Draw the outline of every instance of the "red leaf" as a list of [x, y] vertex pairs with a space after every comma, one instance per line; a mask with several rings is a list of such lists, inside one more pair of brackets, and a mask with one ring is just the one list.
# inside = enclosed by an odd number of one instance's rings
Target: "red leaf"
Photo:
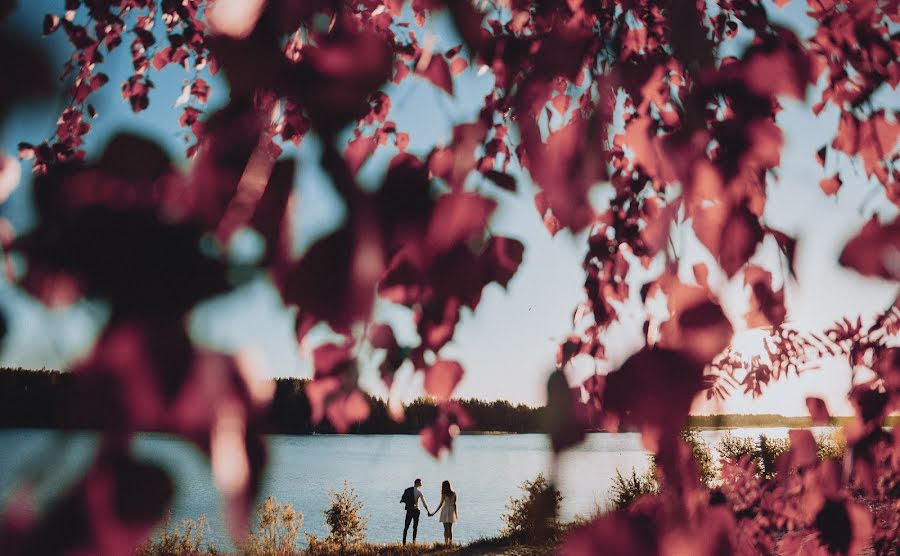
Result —
[[422, 339], [422, 347], [437, 353], [451, 339], [459, 319], [460, 302], [457, 298], [447, 299], [439, 298], [431, 300], [416, 312], [417, 331]]
[[46, 36], [54, 32], [58, 29], [60, 22], [60, 18], [53, 14], [46, 14], [43, 21], [42, 28], [42, 32], [44, 36]]
[[481, 122], [461, 124], [454, 127], [451, 145], [447, 147], [434, 149], [428, 156], [428, 166], [432, 174], [445, 180], [453, 191], [457, 191], [462, 189], [466, 178], [476, 165], [475, 154], [475, 149], [481, 145], [485, 138], [488, 129]]
[[885, 111], [882, 109], [872, 114], [868, 120], [860, 121], [850, 112], [842, 112], [837, 134], [831, 146], [849, 155], [858, 155], [862, 158], [867, 176], [879, 173], [885, 172], [886, 159], [894, 149], [900, 134], [900, 123], [890, 122], [886, 119]]
[[820, 182], [820, 187], [825, 194], [829, 196], [836, 195], [839, 189], [842, 185], [842, 181], [839, 175], [835, 175], [830, 177], [822, 179]]
[[568, 95], [564, 94], [559, 94], [552, 99], [551, 103], [558, 113], [562, 115], [566, 114], [567, 111], [571, 103], [571, 99]]
[[434, 421], [420, 432], [420, 440], [423, 446], [433, 457], [438, 458], [444, 450], [452, 449], [453, 439], [463, 430], [472, 426], [473, 422], [461, 405], [456, 402], [446, 402], [440, 404]]
[[426, 242], [430, 255], [435, 256], [471, 238], [481, 235], [484, 231], [489, 217], [496, 207], [496, 202], [473, 193], [451, 193], [440, 198], [435, 206], [433, 215], [427, 231]]
[[719, 305], [710, 299], [708, 291], [704, 288], [681, 283], [673, 269], [667, 269], [654, 284], [666, 294], [669, 317], [660, 327], [660, 338], [658, 344], [669, 349], [678, 350], [703, 364], [707, 363], [730, 343], [733, 332], [733, 328]]
[[774, 44], [764, 44], [750, 50], [742, 63], [731, 65], [741, 72], [747, 87], [760, 94], [768, 96], [785, 95], [800, 99], [805, 98], [805, 91], [811, 75], [811, 66], [808, 56], [791, 33], [782, 33]]
[[171, 62], [172, 47], [166, 47], [165, 48], [158, 50], [154, 55], [152, 59], [152, 65], [155, 70], [159, 71], [169, 63]]
[[694, 216], [693, 227], [698, 237], [718, 261], [725, 272], [730, 277], [737, 273], [756, 251], [757, 245], [763, 240], [763, 231], [756, 216], [742, 203], [729, 211], [719, 203], [699, 210]]
[[198, 118], [201, 113], [201, 111], [196, 108], [189, 106], [185, 107], [179, 120], [179, 125], [184, 128], [184, 127], [189, 128], [193, 126], [198, 120]]
[[816, 159], [819, 165], [823, 167], [825, 166], [826, 161], [827, 149], [828, 149], [827, 145], [819, 149], [816, 154]]
[[695, 279], [698, 285], [706, 289], [709, 289], [708, 277], [709, 271], [707, 266], [703, 263], [695, 263], [692, 267]]
[[424, 387], [426, 392], [438, 401], [446, 401], [450, 399], [450, 395], [464, 375], [464, 371], [462, 367], [458, 362], [450, 360], [439, 360], [425, 370], [425, 376]]
[[646, 214], [644, 218], [646, 225], [641, 232], [641, 236], [647, 249], [646, 255], [652, 257], [664, 247], [669, 237], [671, 226], [677, 215], [680, 203], [670, 203], [661, 207], [649, 199], [645, 201], [644, 207]]
[[791, 275], [796, 276], [794, 265], [794, 260], [796, 248], [796, 239], [793, 238], [777, 230], [770, 228], [766, 228], [766, 233], [774, 238], [778, 244], [779, 248], [788, 260], [788, 265]]
[[210, 88], [207, 82], [201, 78], [196, 78], [191, 86], [190, 93], [201, 103], [205, 104], [208, 100], [208, 96]]
[[392, 329], [389, 324], [373, 324], [369, 331], [369, 338], [373, 348], [378, 349], [384, 349], [389, 350], [396, 349], [397, 343]]
[[545, 410], [545, 427], [550, 437], [553, 450], [558, 453], [578, 444], [584, 440], [586, 427], [588, 420], [587, 408], [580, 401], [581, 388], [570, 388], [563, 371], [557, 370], [550, 375], [547, 386], [547, 404]]
[[796, 468], [802, 468], [814, 465], [818, 462], [817, 447], [812, 432], [804, 429], [805, 430], [790, 430], [789, 435], [791, 448], [789, 453], [790, 457], [790, 466]]
[[[592, 121], [585, 121], [577, 110], [568, 124], [549, 134], [544, 142], [541, 133], [532, 117], [523, 118], [520, 124], [527, 156], [527, 166], [533, 178], [543, 190], [545, 199], [559, 223], [577, 232], [589, 225], [594, 216], [587, 194], [591, 186], [605, 175], [605, 164], [601, 164], [602, 157], [595, 150], [597, 145], [592, 134], [596, 131]], [[546, 217], [545, 210], [540, 216]]]
[[59, 554], [80, 552], [87, 554], [128, 554], [145, 541], [169, 508], [174, 496], [174, 485], [164, 469], [154, 464], [136, 461], [130, 456], [113, 449], [108, 449], [99, 453], [84, 477], [59, 498], [40, 519], [25, 531], [15, 531], [20, 535], [6, 537], [11, 523], [3, 523], [5, 537], [3, 546], [12, 554]]
[[358, 320], [365, 320], [371, 312], [376, 283], [382, 272], [382, 257], [380, 241], [375, 230], [358, 230], [351, 227], [342, 229], [322, 239], [311, 247], [300, 261], [290, 268], [280, 269], [276, 276], [276, 281], [286, 302], [294, 304], [317, 320], [325, 320], [338, 332], [348, 331], [351, 325]]
[[436, 54], [431, 56], [427, 67], [420, 69], [421, 63], [417, 64], [416, 73], [431, 81], [434, 85], [442, 89], [449, 94], [453, 96], [453, 81], [449, 66], [443, 56]]
[[900, 279], [900, 216], [891, 223], [882, 225], [874, 215], [871, 220], [865, 224], [859, 233], [846, 244], [839, 258], [840, 264], [854, 269], [861, 274], [891, 280]]
[[461, 57], [455, 57], [452, 61], [450, 65], [450, 70], [453, 76], [456, 76], [462, 73], [468, 66], [466, 60]]
[[588, 556], [600, 554], [618, 555], [648, 556], [661, 553], [656, 532], [651, 527], [653, 522], [644, 515], [631, 512], [610, 512], [602, 515], [587, 524], [575, 528], [565, 537], [559, 553], [575, 556]]
[[406, 151], [409, 144], [410, 138], [408, 133], [403, 132], [399, 132], [395, 134], [396, 146], [399, 151], [402, 152]]
[[211, 30], [215, 34], [221, 34], [237, 39], [243, 39], [250, 35], [262, 13], [266, 3], [262, 0], [218, 0], [205, 14]]
[[562, 228], [562, 225], [558, 219], [549, 211], [543, 218], [543, 222], [546, 229], [547, 229], [551, 236], [555, 236]]
[[386, 324], [374, 324], [369, 331], [369, 339], [371, 344], [374, 349], [382, 349], [386, 352], [383, 360], [379, 367], [382, 380], [389, 389], [392, 385], [394, 374], [407, 358], [409, 354], [409, 350], [401, 347], [398, 343], [390, 326]]
[[695, 395], [702, 390], [703, 364], [688, 359], [676, 351], [654, 347], [645, 348], [628, 359], [620, 369], [607, 375], [607, 382], [603, 397], [604, 411], [614, 418], [612, 424], [635, 425], [669, 435], [677, 434], [685, 421]]
[[514, 178], [508, 174], [492, 170], [488, 170], [490, 171], [484, 172], [484, 176], [491, 180], [496, 185], [502, 189], [512, 192], [516, 192], [516, 182]]
[[364, 136], [360, 135], [349, 142], [345, 151], [344, 156], [351, 174], [356, 174], [362, 166], [375, 151], [378, 145], [377, 138], [370, 136]]
[[815, 517], [814, 525], [818, 535], [817, 539], [822, 547], [822, 552], [830, 554], [862, 554], [871, 544], [872, 533], [873, 527], [871, 514], [864, 506], [847, 500], [833, 499], [827, 499]]
[[753, 265], [746, 267], [744, 280], [745, 284], [751, 287], [751, 295], [750, 306], [746, 318], [748, 327], [753, 328], [772, 326], [776, 327], [782, 324], [786, 315], [786, 309], [784, 305], [784, 288], [777, 291], [773, 290], [771, 273], [760, 267]]
[[639, 27], [629, 27], [625, 33], [625, 37], [622, 43], [623, 48], [621, 54], [623, 60], [628, 58], [634, 54], [642, 54], [647, 44], [647, 29], [644, 25]]
[[809, 412], [812, 417], [814, 425], [825, 425], [830, 423], [830, 416], [826, 404], [822, 399], [814, 397], [806, 397], [806, 404]]
[[519, 240], [498, 236], [492, 236], [478, 260], [478, 268], [481, 272], [485, 283], [494, 282], [506, 287], [522, 263], [524, 251], [524, 246]]

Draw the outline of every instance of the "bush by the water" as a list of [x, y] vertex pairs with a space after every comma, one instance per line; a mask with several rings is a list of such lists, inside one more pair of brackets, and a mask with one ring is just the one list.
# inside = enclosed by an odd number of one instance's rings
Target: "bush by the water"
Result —
[[135, 556], [180, 556], [186, 554], [192, 554], [201, 553], [213, 555], [218, 553], [214, 546], [208, 544], [203, 546], [204, 533], [206, 528], [205, 516], [201, 515], [196, 521], [192, 519], [183, 519], [173, 526], [168, 518], [156, 536], [135, 552]]
[[[325, 541], [342, 546], [365, 542], [368, 517], [362, 514], [363, 504], [358, 498], [355, 490], [345, 481], [341, 490], [329, 492], [330, 505], [324, 512], [325, 522], [331, 532]], [[310, 545], [317, 541], [310, 537]]]
[[[609, 490], [608, 503], [609, 509], [618, 510], [627, 508], [637, 499], [644, 495], [657, 494], [661, 486], [657, 474], [657, 468], [656, 457], [650, 456], [650, 468], [644, 473], [639, 475], [633, 467], [630, 475], [624, 475], [617, 469]], [[681, 432], [681, 437], [691, 450], [692, 456], [697, 465], [698, 477], [701, 483], [708, 487], [712, 486], [716, 479], [716, 467], [712, 453], [707, 443], [700, 438], [697, 430], [691, 429], [686, 429]]]
[[[762, 435], [755, 439], [747, 437], [737, 437], [727, 433], [720, 440], [716, 448], [722, 459], [727, 461], [736, 462], [746, 456], [754, 465], [759, 476], [765, 478], [772, 478], [776, 474], [778, 458], [790, 449], [790, 438], [772, 438]], [[818, 456], [820, 460], [833, 459], [843, 457], [845, 442], [838, 432], [834, 431], [829, 433], [815, 435]]]
[[686, 442], [691, 449], [694, 460], [697, 464], [698, 474], [701, 483], [705, 486], [711, 487], [716, 478], [716, 468], [713, 456], [709, 446], [705, 441], [700, 438], [699, 433], [697, 429], [684, 429], [681, 435], [682, 440]]
[[297, 544], [304, 517], [302, 513], [295, 510], [290, 503], [280, 504], [274, 496], [269, 496], [257, 509], [257, 522], [256, 529], [249, 535], [247, 540], [241, 547], [241, 553], [247, 556], [288, 556], [297, 553], [299, 549]]
[[844, 453], [846, 446], [846, 440], [838, 429], [834, 429], [828, 433], [815, 435], [815, 439], [817, 447], [817, 454], [820, 460], [839, 459], [843, 458]]
[[507, 506], [508, 513], [502, 516], [505, 524], [504, 535], [508, 536], [517, 541], [532, 544], [541, 544], [553, 539], [559, 534], [561, 526], [558, 517], [560, 505], [563, 497], [558, 489], [542, 474], [538, 474], [534, 480], [525, 480], [519, 487], [523, 492], [522, 497], [510, 500]]
[[636, 470], [633, 467], [630, 475], [624, 475], [617, 469], [610, 488], [608, 505], [610, 510], [623, 510], [627, 508], [636, 500], [642, 496], [654, 494], [658, 492], [659, 486], [653, 469], [648, 469], [644, 474], [638, 475]]

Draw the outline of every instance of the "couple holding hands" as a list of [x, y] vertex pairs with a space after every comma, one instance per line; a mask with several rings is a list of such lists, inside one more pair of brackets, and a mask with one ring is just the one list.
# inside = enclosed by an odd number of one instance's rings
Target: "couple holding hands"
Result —
[[439, 506], [433, 512], [429, 511], [428, 506], [421, 491], [422, 481], [417, 477], [412, 487], [408, 487], [403, 493], [400, 501], [405, 505], [406, 514], [403, 532], [403, 544], [406, 544], [408, 528], [411, 522], [413, 526], [412, 543], [416, 542], [417, 531], [420, 513], [418, 506], [420, 499], [430, 518], [440, 510], [439, 521], [444, 525], [444, 544], [452, 544], [452, 527], [457, 519], [457, 496], [448, 480], [443, 481], [441, 489], [441, 498]]

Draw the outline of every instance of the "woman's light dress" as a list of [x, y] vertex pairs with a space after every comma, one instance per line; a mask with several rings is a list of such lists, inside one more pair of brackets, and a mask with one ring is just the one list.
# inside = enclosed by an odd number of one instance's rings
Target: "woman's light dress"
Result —
[[440, 513], [439, 520], [442, 523], [455, 523], [457, 520], [457, 512], [456, 503], [457, 497], [456, 492], [452, 494], [444, 497], [442, 501], [443, 505]]

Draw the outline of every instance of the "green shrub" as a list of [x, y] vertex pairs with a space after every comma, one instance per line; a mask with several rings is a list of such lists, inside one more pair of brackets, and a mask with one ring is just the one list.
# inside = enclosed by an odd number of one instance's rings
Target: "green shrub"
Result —
[[538, 474], [533, 481], [526, 480], [519, 487], [523, 492], [523, 496], [517, 499], [511, 499], [506, 507], [508, 512], [502, 516], [505, 526], [503, 534], [517, 541], [529, 544], [541, 544], [556, 538], [560, 530], [560, 524], [558, 520], [559, 509], [563, 497], [553, 484], [549, 482], [543, 474]]
[[241, 554], [248, 556], [290, 556], [299, 553], [297, 542], [303, 522], [303, 514], [294, 510], [293, 506], [288, 503], [280, 504], [274, 496], [269, 496], [257, 509], [257, 526], [240, 549]]
[[654, 470], [651, 466], [643, 475], [638, 475], [633, 467], [630, 476], [625, 476], [617, 469], [610, 488], [608, 505], [611, 510], [622, 510], [626, 509], [636, 500], [642, 496], [656, 494], [659, 489]]
[[[201, 553], [204, 534], [206, 527], [205, 516], [201, 515], [196, 521], [189, 519], [182, 519], [180, 523], [172, 527], [170, 523], [170, 517], [167, 518], [156, 537], [150, 540], [136, 551], [136, 556], [179, 556], [190, 553]], [[207, 545], [206, 552], [212, 554], [216, 554], [216, 548]]]
[[363, 503], [359, 501], [355, 490], [345, 481], [342, 489], [338, 492], [333, 491], [329, 492], [330, 507], [324, 511], [325, 521], [330, 530], [330, 534], [326, 541], [342, 546], [363, 542], [366, 537], [366, 529], [368, 517], [362, 515]]

